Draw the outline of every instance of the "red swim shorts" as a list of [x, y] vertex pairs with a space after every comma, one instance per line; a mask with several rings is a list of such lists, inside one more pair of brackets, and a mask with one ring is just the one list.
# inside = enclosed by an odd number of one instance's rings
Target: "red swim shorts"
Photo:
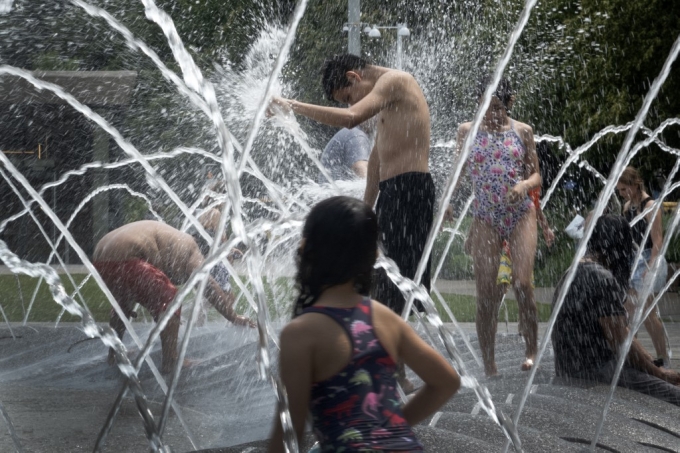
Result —
[[[102, 261], [93, 263], [95, 267], [121, 307], [125, 315], [129, 318], [134, 307], [135, 302], [146, 308], [151, 314], [155, 322], [163, 314], [176, 295], [177, 289], [162, 271], [144, 260], [134, 259], [125, 261]], [[179, 308], [174, 315], [179, 316]]]

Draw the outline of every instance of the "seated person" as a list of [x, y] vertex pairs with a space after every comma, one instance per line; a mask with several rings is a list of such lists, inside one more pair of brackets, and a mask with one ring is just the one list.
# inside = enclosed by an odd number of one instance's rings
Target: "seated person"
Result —
[[[191, 236], [161, 222], [145, 220], [131, 223], [110, 232], [99, 241], [94, 252], [93, 263], [127, 318], [134, 316], [133, 307], [136, 302], [146, 308], [157, 322], [173, 300], [177, 292], [176, 285], [184, 285], [196, 269], [202, 265], [203, 257], [197, 244]], [[209, 302], [228, 320], [237, 325], [254, 327], [254, 323], [247, 318], [239, 315], [233, 310], [234, 294], [223, 292], [214, 278], [210, 277], [205, 295]], [[177, 341], [180, 323], [180, 310], [176, 311], [161, 334], [162, 356], [162, 373], [170, 373], [178, 360]], [[116, 312], [112, 309], [110, 325], [122, 340], [126, 327]], [[115, 359], [114, 352], [110, 348], [108, 362], [113, 365]]]
[[[598, 219], [587, 247], [587, 253], [579, 263], [573, 280], [557, 318], [551, 338], [554, 350], [556, 375], [565, 377], [596, 381], [610, 384], [616, 371], [617, 357], [628, 335], [627, 316], [624, 306], [633, 253], [633, 244], [630, 226], [622, 216], [605, 215]], [[649, 395], [680, 406], [680, 373], [655, 366], [652, 357], [634, 338], [617, 384], [617, 385]], [[553, 309], [564, 281], [564, 276], [556, 288]]]

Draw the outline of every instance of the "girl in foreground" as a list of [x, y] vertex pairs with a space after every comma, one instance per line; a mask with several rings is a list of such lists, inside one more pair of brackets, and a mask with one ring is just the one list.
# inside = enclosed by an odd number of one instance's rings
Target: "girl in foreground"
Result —
[[[300, 293], [294, 308], [293, 320], [282, 330], [280, 344], [280, 374], [288, 394], [292, 422], [298, 441], [302, 440], [308, 412], [312, 414], [314, 431], [322, 452], [351, 451], [423, 451], [411, 428], [443, 405], [460, 388], [459, 376], [443, 357], [428, 345], [397, 315], [384, 305], [367, 297], [377, 253], [378, 227], [375, 213], [364, 202], [348, 197], [334, 197], [316, 204], [306, 220], [298, 253], [298, 269], [297, 282]], [[396, 363], [402, 361], [424, 381], [424, 386], [402, 407], [396, 388]], [[277, 412], [268, 452], [284, 452], [282, 426]]]

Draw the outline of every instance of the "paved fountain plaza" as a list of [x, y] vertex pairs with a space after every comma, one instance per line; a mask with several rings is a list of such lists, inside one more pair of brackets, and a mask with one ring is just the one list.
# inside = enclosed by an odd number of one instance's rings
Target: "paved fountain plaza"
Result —
[[[228, 131], [234, 112], [220, 113], [221, 92], [202, 76], [174, 27], [151, 0], [143, 0], [148, 19], [162, 27], [177, 63], [179, 75], [163, 64], [156, 54], [104, 11], [77, 0], [73, 4], [121, 36], [129, 47], [143, 54], [196, 111], [207, 116], [219, 147], [215, 153], [189, 147], [149, 157], [118, 132], [139, 74], [131, 71], [92, 74], [82, 73], [31, 72], [6, 65], [0, 66], [0, 98], [3, 104], [22, 106], [1, 118], [6, 124], [22, 115], [46, 109], [52, 116], [43, 116], [43, 130], [68, 139], [75, 129], [88, 132], [61, 143], [90, 147], [93, 151], [70, 167], [42, 163], [42, 168], [17, 167], [2, 153], [3, 187], [14, 190], [13, 214], [26, 207], [24, 224], [2, 218], [1, 272], [45, 276], [59, 303], [84, 319], [82, 323], [7, 323], [0, 326], [0, 451], [67, 452], [92, 451], [100, 434], [107, 433], [101, 451], [146, 451], [160, 438], [172, 451], [263, 452], [276, 406], [270, 378], [277, 375], [275, 339], [286, 315], [271, 323], [262, 315], [258, 320], [262, 329], [245, 329], [212, 319], [200, 328], [184, 320], [179, 338], [189, 337], [185, 353], [191, 364], [174, 383], [145, 364], [135, 363], [155, 325], [140, 318], [131, 323], [136, 338], [127, 333], [124, 342], [127, 354], [116, 368], [105, 364], [106, 343], [115, 343], [103, 323], [96, 323], [60, 286], [70, 273], [91, 274], [88, 255], [97, 239], [120, 220], [110, 214], [123, 205], [109, 191], [122, 190], [152, 207], [151, 193], [174, 208], [172, 221], [186, 227], [195, 220], [198, 193], [179, 193], [162, 169], [163, 161], [182, 156], [181, 169], [207, 162], [222, 165], [233, 232], [247, 248], [245, 271], [231, 274], [252, 282], [291, 275], [300, 222], [314, 198], [325, 197], [338, 189], [318, 190], [318, 186], [289, 189], [276, 183], [255, 162], [254, 134], [238, 140]], [[429, 452], [472, 452], [503, 451], [507, 439], [500, 425], [514, 431], [511, 420], [523, 405], [516, 431], [525, 452], [578, 452], [588, 448], [608, 400], [609, 386], [584, 383], [568, 385], [555, 378], [551, 346], [547, 345], [535, 375], [518, 370], [524, 347], [515, 324], [499, 324], [495, 353], [501, 378], [487, 379], [463, 340], [465, 336], [476, 355], [480, 355], [474, 324], [448, 325], [437, 331], [437, 314], [429, 312], [429, 324], [412, 324], [422, 336], [458, 365], [465, 385], [438, 413], [414, 428]], [[618, 389], [611, 401], [595, 451], [624, 452], [680, 451], [680, 408], [624, 389]], [[267, 98], [282, 87], [276, 85], [307, 2], [300, 1], [286, 31], [274, 30], [267, 46], [252, 45], [256, 56], [247, 61], [266, 62], [245, 76], [229, 73], [254, 84], [239, 88], [252, 104], [237, 111], [248, 118], [243, 130], [265, 129], [262, 115]], [[678, 42], [634, 121], [615, 130], [627, 137], [611, 173], [620, 172], [625, 157], [647, 147], [668, 124], [647, 132], [647, 146], [633, 141], [680, 48]], [[72, 222], [87, 203], [57, 207], [55, 193], [68, 178], [77, 178], [90, 171], [93, 177], [77, 191], [69, 192], [77, 203], [92, 198], [86, 222]], [[275, 133], [266, 129], [277, 145], [294, 140], [309, 162], [314, 153], [299, 125], [282, 122]], [[136, 166], [149, 184], [144, 194], [109, 179], [115, 166]], [[493, 85], [498, 83], [535, 2], [528, 0], [505, 50], [494, 70]], [[253, 290], [248, 302], [263, 314], [268, 303], [284, 313], [277, 295]], [[261, 183], [268, 196], [248, 199], [239, 183], [244, 171]], [[470, 282], [436, 282], [441, 293], [471, 295]], [[564, 171], [603, 136], [605, 132], [577, 149], [564, 145], [569, 155]], [[677, 317], [677, 293], [667, 293], [659, 304], [668, 315]], [[251, 218], [244, 208], [245, 204], [265, 204], [274, 216]], [[460, 166], [441, 184], [443, 204], [450, 198]], [[594, 211], [599, 215], [612, 194], [615, 178], [608, 182]], [[164, 431], [156, 427], [163, 412], [168, 388], [174, 392]], [[81, 267], [32, 267], [30, 263], [64, 261], [83, 263]], [[667, 323], [671, 347], [680, 345], [680, 323]], [[48, 244], [63, 234], [69, 246], [62, 245], [53, 261]], [[41, 251], [26, 246], [27, 240], [42, 235], [46, 241]], [[150, 347], [148, 363], [160, 364], [159, 342]], [[548, 304], [552, 298], [552, 289], [538, 288], [537, 300]], [[493, 91], [488, 89], [475, 120], [477, 128]], [[564, 173], [560, 173], [545, 195], [544, 203], [550, 198]], [[116, 398], [123, 393], [127, 381], [132, 383], [117, 412]], [[652, 344], [643, 328], [638, 336], [649, 351]], [[540, 323], [540, 338], [545, 340], [548, 323]], [[190, 312], [193, 295], [184, 301], [185, 314]], [[484, 411], [495, 408], [498, 423]], [[49, 180], [59, 188], [45, 193]], [[443, 214], [440, 208], [434, 232], [438, 230]], [[481, 396], [488, 389], [494, 406]], [[301, 452], [312, 446], [308, 435]], [[257, 362], [268, 354], [273, 363]], [[198, 283], [203, 276], [197, 274], [189, 287]], [[580, 257], [585, 249], [581, 246], [573, 253]], [[555, 136], [538, 138], [555, 143]], [[669, 175], [666, 194], [675, 175]]]
[[[97, 340], [77, 343], [86, 338], [77, 325], [67, 324], [55, 329], [53, 324], [13, 325], [17, 341], [12, 340], [7, 328], [0, 329], [0, 392], [2, 402], [25, 452], [67, 452], [90, 451], [120, 388], [119, 372], [105, 364], [105, 347]], [[185, 421], [201, 450], [234, 453], [263, 451], [274, 411], [274, 396], [268, 383], [258, 379], [253, 360], [256, 350], [256, 333], [225, 326], [224, 322], [212, 322], [194, 333], [187, 356], [200, 362], [183, 373], [175, 394]], [[548, 351], [532, 388], [519, 430], [525, 452], [581, 452], [592, 434], [608, 391], [608, 385], [568, 386], [553, 380], [552, 354]], [[635, 452], [680, 451], [680, 408], [624, 389], [617, 389], [600, 442], [602, 451]], [[463, 389], [437, 414], [415, 429], [430, 452], [484, 452], [501, 451], [506, 437], [481, 409], [471, 389]], [[507, 334], [502, 322], [497, 340], [498, 365], [503, 379], [486, 381], [469, 353], [464, 354], [465, 363], [489, 390], [498, 409], [509, 415], [516, 409], [527, 378], [516, 366], [524, 348], [516, 333], [516, 324], [511, 323]], [[134, 400], [128, 397], [123, 404], [103, 451], [117, 452], [148, 451], [148, 445]], [[174, 451], [193, 451], [185, 430], [173, 414], [163, 438]], [[163, 394], [148, 369], [139, 374], [152, 411], [158, 413], [162, 404]], [[0, 436], [0, 451], [13, 451], [14, 445], [4, 420]], [[680, 344], [680, 323], [667, 323], [671, 345]], [[477, 347], [474, 323], [465, 323], [462, 327], [470, 336], [473, 346]], [[646, 348], [651, 348], [649, 337], [642, 330], [639, 336]], [[140, 335], [144, 335], [151, 326], [135, 323]], [[150, 357], [160, 360], [160, 351], [156, 347]], [[126, 344], [135, 354], [135, 346], [128, 340]], [[547, 324], [540, 323], [541, 337]], [[676, 369], [680, 364], [676, 358], [673, 365]]]

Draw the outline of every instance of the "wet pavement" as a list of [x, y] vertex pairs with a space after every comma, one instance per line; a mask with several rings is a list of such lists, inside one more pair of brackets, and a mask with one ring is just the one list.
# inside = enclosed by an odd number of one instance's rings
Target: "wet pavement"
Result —
[[[34, 324], [25, 327], [13, 326], [17, 340], [12, 340], [6, 327], [0, 330], [0, 401], [14, 428], [16, 436], [25, 452], [66, 452], [91, 451], [122, 384], [119, 372], [105, 364], [106, 348], [97, 340], [78, 342], [86, 338], [76, 324], [65, 324], [57, 329], [49, 325]], [[194, 360], [194, 365], [183, 372], [175, 395], [186, 429], [175, 414], [171, 414], [163, 439], [176, 452], [199, 450], [218, 452], [256, 452], [264, 450], [274, 411], [274, 396], [268, 382], [259, 380], [256, 368], [255, 332], [215, 322], [196, 330], [187, 356]], [[548, 347], [520, 425], [520, 431], [526, 452], [581, 451], [581, 441], [591, 435], [607, 390], [606, 385], [575, 389], [553, 382], [552, 352]], [[680, 451], [680, 408], [631, 392], [618, 389], [601, 443], [612, 451]], [[472, 392], [464, 388], [438, 415], [415, 428], [430, 452], [465, 452], [500, 451], [504, 441], [501, 431], [480, 409]], [[498, 363], [503, 379], [487, 380], [457, 334], [455, 338], [468, 371], [488, 387], [495, 403], [506, 414], [512, 414], [526, 385], [527, 374], [519, 370], [523, 345], [516, 332], [516, 322], [498, 329], [497, 348]], [[127, 396], [103, 450], [109, 452], [143, 452], [149, 450], [134, 400]], [[152, 412], [158, 421], [164, 395], [145, 365], [139, 376]], [[0, 452], [13, 451], [14, 445], [5, 421], [0, 417]], [[680, 323], [668, 323], [672, 345], [680, 344]], [[473, 347], [477, 349], [474, 323], [464, 323], [461, 328], [470, 335]], [[150, 325], [137, 322], [135, 326], [142, 338], [146, 337]], [[160, 351], [156, 347], [151, 356], [158, 366]], [[649, 347], [649, 338], [641, 331], [639, 339]], [[126, 335], [126, 343], [135, 356], [136, 348]], [[546, 323], [540, 325], [541, 336], [545, 333]], [[196, 441], [191, 445], [188, 432]]]
[[[17, 323], [12, 325], [16, 340], [5, 326], [0, 327], [0, 452], [15, 451], [15, 444], [7, 422], [9, 418], [14, 435], [24, 452], [68, 452], [91, 451], [122, 384], [119, 371], [105, 364], [106, 349], [99, 340], [85, 341], [78, 324], [65, 323], [55, 330], [52, 323], [33, 323], [23, 327]], [[274, 395], [268, 382], [258, 379], [256, 360], [256, 331], [228, 326], [223, 322], [212, 322], [194, 331], [187, 356], [194, 364], [182, 373], [175, 398], [182, 421], [172, 410], [163, 438], [173, 451], [264, 452], [274, 410]], [[519, 428], [526, 452], [581, 451], [594, 430], [608, 387], [600, 386], [568, 387], [553, 379], [552, 351], [548, 344], [547, 354], [540, 366]], [[680, 408], [620, 388], [616, 393], [598, 451], [630, 452], [645, 451], [680, 451]], [[501, 451], [505, 440], [499, 428], [481, 411], [472, 392], [464, 388], [438, 415], [415, 428], [429, 452], [474, 452]], [[527, 374], [519, 370], [524, 345], [517, 334], [517, 323], [499, 322], [497, 346], [498, 363], [503, 379], [487, 380], [470, 353], [466, 351], [459, 335], [455, 336], [468, 371], [488, 387], [495, 403], [506, 414], [513, 415], [526, 384]], [[124, 400], [102, 452], [148, 452], [148, 444], [134, 399], [128, 396]], [[151, 411], [157, 421], [161, 411], [164, 393], [145, 365], [139, 375]], [[679, 348], [671, 363], [673, 368], [680, 369], [680, 322], [665, 322], [671, 347]], [[474, 282], [438, 281], [438, 287], [442, 292], [474, 295]], [[461, 327], [477, 350], [475, 323], [462, 323]], [[552, 288], [536, 288], [537, 301], [545, 303], [552, 299]], [[138, 321], [133, 324], [143, 340], [148, 335], [151, 325]], [[650, 338], [643, 327], [637, 336], [647, 350], [653, 351]], [[126, 334], [126, 345], [134, 356], [139, 349]], [[676, 293], [669, 293], [669, 304], [674, 308], [680, 307]], [[157, 344], [150, 356], [160, 366], [160, 352]], [[542, 339], [548, 323], [539, 323], [539, 333]], [[276, 361], [276, 352], [272, 349], [272, 360]]]

